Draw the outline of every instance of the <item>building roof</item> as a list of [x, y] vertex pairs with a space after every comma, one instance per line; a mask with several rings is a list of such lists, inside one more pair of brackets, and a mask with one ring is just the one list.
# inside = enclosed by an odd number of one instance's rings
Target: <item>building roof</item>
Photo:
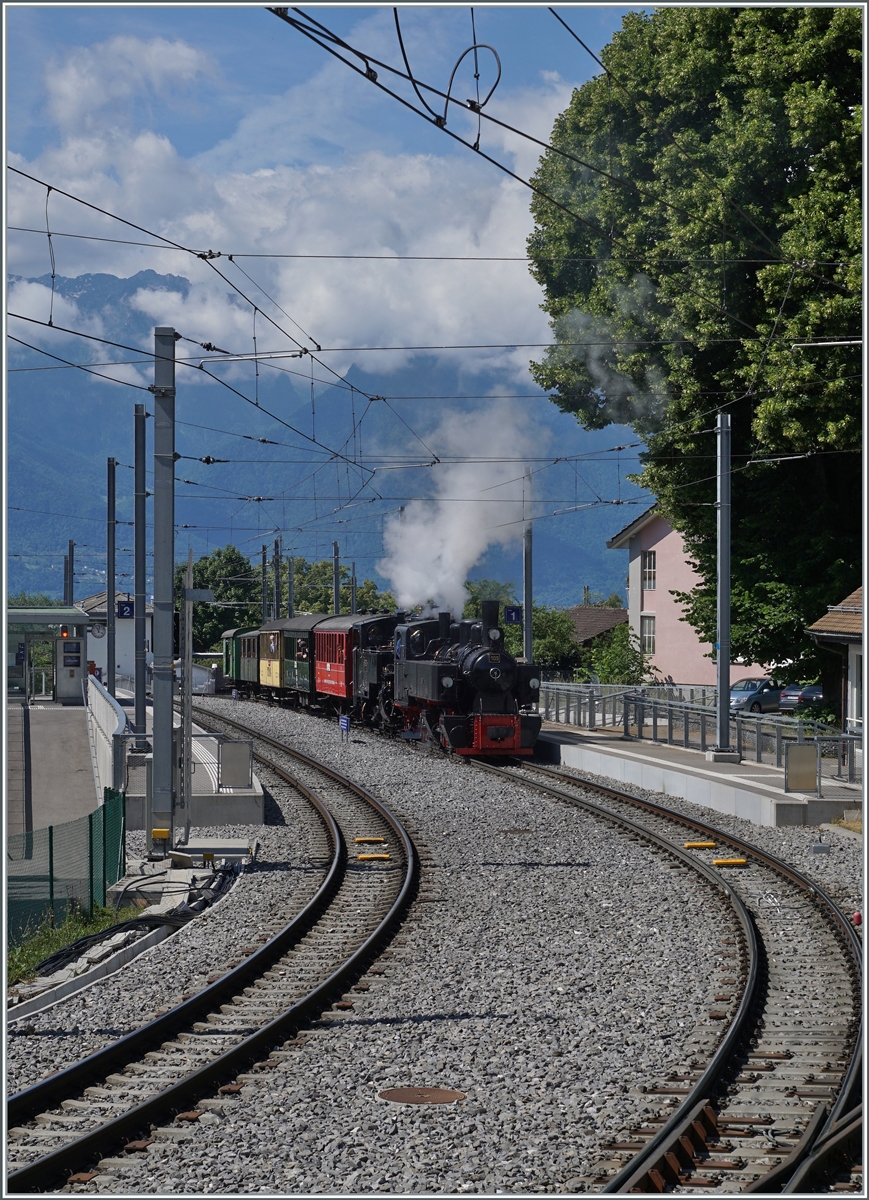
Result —
[[631, 538], [660, 514], [657, 510], [657, 506], [653, 505], [606, 542], [607, 548], [614, 549], [626, 549]]
[[[91, 596], [82, 599], [76, 602], [76, 606], [81, 609], [92, 619], [107, 619], [106, 600], [107, 592], [104, 590]], [[135, 599], [131, 592], [115, 590], [115, 601], [126, 601]], [[146, 615], [153, 615], [153, 606], [146, 603]]]
[[828, 606], [827, 614], [808, 627], [808, 632], [814, 637], [823, 640], [853, 643], [862, 641], [863, 628], [862, 615], [863, 611], [862, 600], [862, 587], [859, 587], [839, 604]]
[[628, 610], [624, 608], [606, 607], [600, 607], [592, 605], [580, 605], [567, 610], [574, 625], [576, 640], [581, 643], [589, 641], [596, 636], [628, 621]]
[[7, 610], [7, 626], [10, 627], [23, 624], [50, 627], [64, 625], [83, 626], [88, 625], [89, 619], [80, 608], [63, 606], [18, 608], [10, 606]]

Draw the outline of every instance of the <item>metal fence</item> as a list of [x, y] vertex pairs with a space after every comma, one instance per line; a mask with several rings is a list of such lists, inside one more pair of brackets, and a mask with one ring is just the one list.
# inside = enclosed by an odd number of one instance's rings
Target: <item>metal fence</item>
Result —
[[651, 685], [633, 686], [610, 684], [578, 684], [544, 681], [540, 688], [539, 711], [544, 720], [588, 728], [622, 725], [623, 721], [623, 701], [626, 696], [632, 697], [639, 696], [648, 702], [683, 703], [714, 710], [716, 687], [703, 685]]
[[10, 945], [18, 944], [45, 924], [61, 924], [68, 913], [75, 908], [91, 917], [95, 905], [105, 906], [106, 889], [118, 881], [125, 872], [125, 798], [123, 793], [106, 787], [103, 804], [93, 812], [74, 821], [9, 836], [7, 840], [7, 938]]

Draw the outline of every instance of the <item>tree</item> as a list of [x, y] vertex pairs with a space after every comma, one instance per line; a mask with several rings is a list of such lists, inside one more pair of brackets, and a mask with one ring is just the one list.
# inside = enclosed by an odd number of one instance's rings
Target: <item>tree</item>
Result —
[[468, 593], [468, 599], [465, 604], [462, 615], [465, 618], [479, 618], [481, 614], [481, 604], [483, 600], [498, 600], [502, 610], [504, 605], [513, 605], [517, 603], [515, 592], [515, 585], [511, 582], [502, 582], [486, 579], [472, 580], [465, 581], [465, 587]]
[[606, 684], [639, 685], [648, 681], [650, 675], [649, 656], [643, 653], [636, 635], [627, 624], [622, 624], [595, 639], [591, 653], [591, 665], [600, 682]]
[[10, 595], [8, 599], [8, 608], [17, 608], [63, 607], [65, 602], [61, 599], [53, 598], [42, 592], [29, 592], [22, 589], [18, 592]]
[[[213, 589], [216, 604], [195, 603], [193, 610], [193, 641], [195, 651], [220, 649], [221, 634], [228, 628], [258, 628], [262, 622], [262, 573], [259, 564], [254, 565], [234, 546], [228, 545], [196, 560], [193, 565], [194, 587]], [[331, 559], [310, 563], [301, 556], [294, 559], [294, 607], [297, 612], [331, 613], [333, 609], [333, 568]], [[374, 581], [366, 580], [357, 586], [357, 609], [394, 610], [394, 600], [389, 592], [379, 592]], [[342, 565], [340, 591], [341, 611], [349, 614], [351, 607], [350, 571]], [[178, 564], [175, 571], [176, 607], [180, 607], [187, 564]], [[266, 585], [267, 602], [271, 605], [273, 594], [274, 568], [271, 561], [267, 562]], [[283, 563], [281, 583], [282, 612], [286, 613], [288, 565]]]
[[[234, 545], [228, 545], [202, 557], [193, 563], [193, 587], [198, 588], [209, 588], [213, 590], [217, 604], [193, 603], [193, 646], [195, 651], [219, 649], [222, 632], [230, 628], [256, 628], [261, 623], [261, 611], [259, 607], [260, 587], [249, 561]], [[186, 564], [178, 564], [175, 570], [176, 607], [181, 607], [181, 597], [186, 577]]]
[[[687, 618], [705, 641], [715, 642], [714, 411], [729, 411], [733, 427], [732, 649], [737, 660], [790, 665], [781, 676], [812, 677], [826, 666], [803, 629], [860, 582], [860, 346], [860, 289], [861, 10], [853, 8], [781, 7], [759, 8], [671, 8], [629, 16], [601, 57], [607, 70], [574, 92], [569, 108], [556, 121], [551, 142], [574, 160], [547, 151], [535, 176], [534, 231], [528, 242], [533, 273], [543, 287], [556, 344], [531, 371], [557, 405], [591, 429], [626, 422], [647, 442], [639, 482], [655, 494], [659, 509], [681, 533], [703, 582], [684, 598]], [[839, 342], [793, 349], [804, 342]]]

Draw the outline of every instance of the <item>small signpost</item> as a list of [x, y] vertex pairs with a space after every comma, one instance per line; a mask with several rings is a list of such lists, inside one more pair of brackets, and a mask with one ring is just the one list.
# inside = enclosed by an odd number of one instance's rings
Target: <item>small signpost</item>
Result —
[[516, 606], [505, 606], [504, 611], [504, 625], [521, 625], [523, 621], [523, 608], [520, 604]]
[[342, 742], [349, 741], [351, 724], [349, 715], [339, 715], [339, 724], [341, 740]]

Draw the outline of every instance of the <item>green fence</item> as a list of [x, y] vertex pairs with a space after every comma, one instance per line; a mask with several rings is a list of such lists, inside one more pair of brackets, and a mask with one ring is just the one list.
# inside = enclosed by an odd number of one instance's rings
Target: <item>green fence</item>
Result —
[[91, 814], [70, 822], [11, 836], [7, 840], [7, 937], [10, 945], [17, 944], [45, 923], [61, 923], [73, 906], [91, 916], [95, 905], [105, 905], [106, 890], [125, 874], [125, 795], [105, 787], [103, 805]]

